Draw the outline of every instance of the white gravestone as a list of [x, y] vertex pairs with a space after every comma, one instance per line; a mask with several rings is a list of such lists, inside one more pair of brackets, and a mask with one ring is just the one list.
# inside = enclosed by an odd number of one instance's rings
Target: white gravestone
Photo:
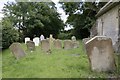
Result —
[[35, 37], [34, 39], [33, 37], [33, 41], [35, 44], [35, 46], [39, 46], [40, 42], [39, 37]]
[[25, 39], [25, 45], [27, 41], [30, 41], [30, 39], [31, 38], [27, 37]]
[[40, 36], [40, 41], [44, 40], [45, 39], [43, 35]]

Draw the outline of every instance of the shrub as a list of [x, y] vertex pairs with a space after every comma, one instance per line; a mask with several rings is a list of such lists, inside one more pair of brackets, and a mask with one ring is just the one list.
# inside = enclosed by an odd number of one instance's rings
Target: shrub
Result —
[[9, 20], [4, 20], [2, 23], [2, 49], [6, 49], [7, 48], [14, 42], [18, 41], [19, 37], [18, 31], [14, 28]]

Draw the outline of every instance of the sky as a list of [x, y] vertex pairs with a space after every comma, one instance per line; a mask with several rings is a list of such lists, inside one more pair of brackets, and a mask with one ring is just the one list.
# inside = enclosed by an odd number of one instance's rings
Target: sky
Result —
[[[61, 14], [60, 16], [64, 23], [66, 22], [68, 15], [66, 15], [64, 11], [61, 7], [62, 5], [58, 3], [60, 1], [58, 0], [51, 0], [57, 5], [55, 5], [57, 8], [57, 12]], [[2, 9], [5, 3], [9, 2], [7, 1], [14, 2], [16, 0], [0, 0], [0, 20], [1, 20], [3, 16], [2, 11]], [[68, 25], [69, 26], [65, 27], [65, 30], [68, 30], [72, 28], [72, 27]]]

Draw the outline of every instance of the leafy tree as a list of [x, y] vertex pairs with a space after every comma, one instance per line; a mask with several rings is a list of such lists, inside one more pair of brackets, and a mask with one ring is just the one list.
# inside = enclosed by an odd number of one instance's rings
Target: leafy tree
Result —
[[7, 5], [6, 3], [3, 9], [3, 12], [5, 16], [6, 17], [10, 19], [10, 21], [14, 22], [13, 23], [13, 26], [17, 27], [19, 30], [20, 33], [21, 31], [23, 35], [23, 39], [26, 36], [28, 36], [32, 38], [35, 36], [33, 35], [40, 36], [40, 34], [44, 34], [47, 38], [49, 35], [49, 34], [53, 34], [56, 38], [57, 36], [58, 35], [60, 30], [63, 29], [64, 25], [62, 20], [60, 18], [59, 14], [58, 14], [54, 3], [50, 2], [49, 3], [41, 2], [20, 2], [12, 3], [14, 2], [10, 3], [8, 1]]
[[93, 24], [95, 23], [96, 19], [95, 15], [96, 15], [100, 8], [106, 4], [105, 2], [64, 2], [66, 3], [62, 2], [61, 5], [62, 3], [62, 7], [66, 13], [67, 14], [69, 15], [67, 20], [66, 23], [73, 25], [74, 29], [72, 34], [73, 34], [79, 38], [81, 38], [81, 39], [89, 36], [90, 34], [90, 30]]
[[3, 19], [2, 22], [2, 49], [5, 49], [9, 47], [13, 42], [17, 42], [19, 37], [17, 29], [16, 31], [15, 29], [12, 25], [11, 21], [10, 20], [6, 18], [7, 19]]

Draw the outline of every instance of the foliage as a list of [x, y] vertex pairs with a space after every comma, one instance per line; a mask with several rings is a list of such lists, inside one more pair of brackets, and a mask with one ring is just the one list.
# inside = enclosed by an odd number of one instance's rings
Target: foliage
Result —
[[17, 29], [16, 31], [15, 29], [12, 25], [12, 22], [8, 19], [7, 18], [3, 20], [2, 23], [2, 48], [5, 49], [9, 47], [12, 43], [18, 41], [19, 37]]
[[80, 41], [80, 46], [79, 48], [67, 50], [61, 49], [58, 50], [53, 48], [52, 53], [53, 54], [47, 54], [41, 50], [40, 46], [35, 48], [37, 49], [31, 53], [32, 52], [27, 51], [27, 48], [25, 44], [22, 44], [22, 47], [25, 51], [27, 53], [25, 57], [18, 61], [16, 61], [12, 54], [11, 55], [9, 50], [10, 49], [8, 49], [2, 52], [5, 53], [1, 56], [3, 57], [2, 62], [5, 64], [2, 64], [2, 70], [3, 74], [2, 77], [5, 78], [104, 78], [109, 77], [116, 76], [116, 73], [108, 74], [109, 73], [100, 72], [102, 73], [92, 72], [90, 71], [88, 58], [84, 50], [83, 51], [82, 41]]
[[61, 31], [58, 36], [58, 38], [63, 40], [67, 39], [71, 39], [72, 35], [72, 30], [67, 30], [69, 31]]
[[96, 18], [95, 16], [99, 10], [105, 3], [106, 2], [64, 2], [66, 3], [62, 2], [61, 5], [62, 3], [62, 7], [66, 13], [67, 14], [69, 15], [67, 21], [65, 22], [71, 25], [73, 25], [74, 29], [74, 35], [75, 35], [79, 38], [84, 38], [89, 36], [90, 34], [90, 30], [92, 26], [95, 22]]
[[23, 33], [23, 37], [28, 36], [32, 38], [33, 38], [35, 34], [35, 36], [40, 36], [42, 34], [46, 36], [47, 37], [50, 35], [48, 34], [52, 34], [56, 37], [61, 29], [63, 29], [64, 25], [62, 20], [61, 20], [59, 15], [57, 11], [54, 3], [51, 2], [47, 3], [49, 2], [44, 3], [46, 2], [19, 2], [13, 3], [14, 2], [5, 4], [4, 9], [3, 7], [3, 12], [5, 16], [6, 17], [7, 17], [13, 22], [13, 26], [18, 27], [20, 31], [18, 32], [22, 31]]

